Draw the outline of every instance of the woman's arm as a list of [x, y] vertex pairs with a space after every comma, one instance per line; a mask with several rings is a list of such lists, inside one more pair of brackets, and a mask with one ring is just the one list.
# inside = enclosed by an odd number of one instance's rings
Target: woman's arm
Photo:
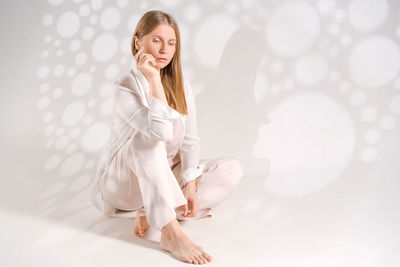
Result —
[[167, 141], [171, 139], [173, 135], [172, 123], [171, 120], [179, 118], [183, 115], [158, 98], [154, 96], [154, 90], [149, 107], [145, 106], [140, 100], [140, 94], [137, 86], [137, 82], [131, 77], [127, 76], [115, 83], [114, 89], [112, 93], [112, 99], [113, 109], [115, 113], [132, 127], [138, 130], [146, 136], [152, 139], [162, 141]]
[[201, 175], [203, 171], [202, 166], [198, 166], [199, 164], [200, 143], [201, 143], [200, 137], [199, 137], [197, 132], [196, 111], [195, 99], [190, 82], [186, 79], [184, 79], [185, 94], [188, 112], [186, 119], [186, 124], [184, 137], [182, 145], [180, 150], [181, 168], [181, 176], [184, 186], [189, 182], [194, 183], [194, 180]]

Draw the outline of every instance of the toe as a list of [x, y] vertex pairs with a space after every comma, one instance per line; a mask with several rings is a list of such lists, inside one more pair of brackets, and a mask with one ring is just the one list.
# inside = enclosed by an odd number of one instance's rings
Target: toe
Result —
[[200, 255], [200, 257], [203, 262], [203, 263], [207, 263], [208, 261], [204, 256]]
[[198, 254], [197, 259], [200, 264], [204, 264], [205, 262], [205, 261], [200, 254], [199, 256]]

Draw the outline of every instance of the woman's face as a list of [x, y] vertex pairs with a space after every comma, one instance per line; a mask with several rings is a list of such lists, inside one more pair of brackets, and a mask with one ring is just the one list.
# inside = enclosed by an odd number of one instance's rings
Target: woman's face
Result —
[[171, 61], [175, 53], [176, 49], [176, 39], [175, 30], [170, 26], [166, 24], [159, 24], [153, 31], [146, 35], [140, 40], [135, 36], [135, 44], [138, 50], [144, 45], [144, 53], [152, 55], [156, 60], [160, 69], [161, 69], [168, 65]]

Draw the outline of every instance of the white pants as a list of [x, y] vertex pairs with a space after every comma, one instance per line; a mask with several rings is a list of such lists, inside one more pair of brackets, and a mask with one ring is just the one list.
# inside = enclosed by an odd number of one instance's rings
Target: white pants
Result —
[[[175, 149], [180, 137], [176, 135], [177, 139], [167, 143], [159, 141], [150, 140], [143, 135], [139, 134], [128, 140], [113, 159], [107, 169], [106, 180], [102, 189], [103, 200], [110, 206], [120, 210], [132, 211], [144, 208], [149, 226], [160, 230], [174, 218], [181, 220], [190, 220], [197, 219], [212, 215], [211, 209], [228, 199], [238, 185], [243, 174], [242, 164], [234, 157], [225, 157], [209, 159], [200, 159], [198, 163], [205, 164], [203, 174], [197, 178], [197, 194], [200, 204], [197, 216], [186, 218], [182, 216], [183, 210], [183, 205], [187, 203], [182, 191], [183, 185], [179, 175], [181, 169], [179, 154], [172, 153], [173, 158], [169, 156], [170, 152]], [[153, 159], [150, 161], [143, 161], [142, 158]]]

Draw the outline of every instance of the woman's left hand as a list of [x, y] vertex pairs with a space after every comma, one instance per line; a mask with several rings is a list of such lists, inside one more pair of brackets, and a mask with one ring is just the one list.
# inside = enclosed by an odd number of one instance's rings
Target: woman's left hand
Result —
[[183, 190], [184, 195], [188, 202], [184, 207], [184, 211], [181, 215], [185, 217], [194, 217], [196, 216], [199, 209], [200, 204], [197, 195], [197, 190], [196, 179], [192, 181], [188, 182], [185, 186]]

